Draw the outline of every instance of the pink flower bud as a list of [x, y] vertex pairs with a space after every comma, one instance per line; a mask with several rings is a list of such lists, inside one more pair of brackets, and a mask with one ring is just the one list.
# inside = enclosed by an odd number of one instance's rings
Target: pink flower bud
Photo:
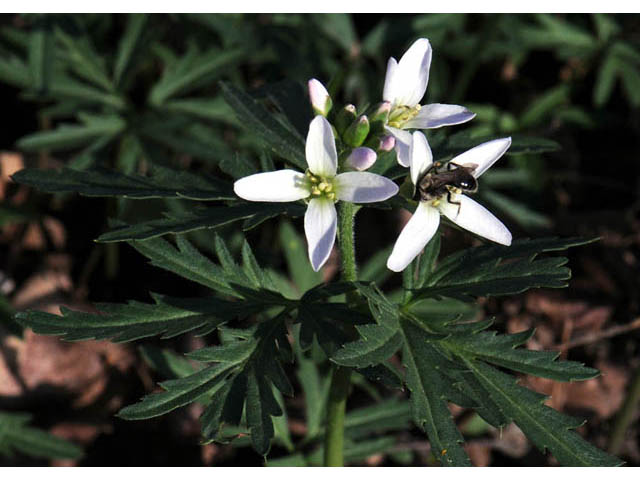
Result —
[[377, 156], [375, 152], [371, 149], [367, 147], [358, 147], [353, 150], [347, 159], [347, 164], [351, 167], [359, 171], [363, 171], [368, 169], [376, 162]]
[[379, 150], [384, 152], [388, 152], [392, 150], [394, 148], [395, 144], [395, 137], [391, 135], [386, 135], [388, 136], [385, 136], [380, 139], [380, 143]]
[[328, 114], [332, 107], [332, 101], [328, 92], [321, 82], [316, 79], [310, 79], [308, 83], [309, 94], [312, 106], [315, 114], [325, 116]]

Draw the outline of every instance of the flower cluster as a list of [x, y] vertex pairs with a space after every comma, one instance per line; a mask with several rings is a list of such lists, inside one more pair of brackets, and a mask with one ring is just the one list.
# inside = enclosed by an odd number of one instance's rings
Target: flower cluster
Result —
[[427, 89], [432, 52], [428, 39], [418, 39], [399, 60], [389, 59], [385, 78], [382, 103], [360, 115], [352, 104], [336, 111], [330, 95], [322, 83], [315, 79], [308, 81], [309, 94], [315, 117], [310, 123], [305, 150], [308, 169], [305, 173], [288, 169], [251, 175], [235, 182], [234, 191], [241, 198], [251, 201], [284, 202], [304, 200], [307, 204], [304, 225], [311, 265], [317, 272], [327, 260], [335, 242], [337, 222], [336, 202], [369, 203], [387, 200], [398, 193], [399, 187], [387, 177], [363, 171], [375, 164], [377, 153], [395, 149], [398, 164], [410, 168], [410, 177], [419, 199], [417, 209], [400, 234], [387, 263], [388, 269], [402, 272], [420, 252], [437, 231], [441, 214], [461, 227], [500, 244], [511, 245], [511, 234], [501, 222], [482, 206], [463, 193], [475, 191], [475, 180], [503, 155], [512, 143], [510, 137], [484, 143], [453, 158], [446, 166], [434, 161], [427, 139], [421, 130], [465, 123], [473, 119], [476, 115], [460, 105], [436, 104], [419, 105]]

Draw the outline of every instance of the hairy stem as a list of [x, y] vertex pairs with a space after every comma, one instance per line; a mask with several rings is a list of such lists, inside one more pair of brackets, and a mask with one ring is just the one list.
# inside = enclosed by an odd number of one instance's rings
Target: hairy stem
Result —
[[[344, 466], [344, 423], [351, 376], [351, 369], [344, 367], [335, 367], [333, 371], [327, 407], [326, 427], [324, 451], [324, 466]], [[347, 281], [357, 281], [354, 240], [354, 220], [356, 209], [356, 205], [346, 202], [341, 202], [340, 209], [338, 232], [342, 267], [342, 280]], [[347, 297], [348, 302], [353, 301], [353, 295]]]

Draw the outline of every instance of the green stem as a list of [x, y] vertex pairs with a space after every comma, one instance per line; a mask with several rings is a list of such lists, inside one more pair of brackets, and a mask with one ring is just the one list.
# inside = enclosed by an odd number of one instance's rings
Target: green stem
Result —
[[[324, 451], [324, 466], [344, 466], [344, 426], [346, 407], [351, 375], [351, 368], [336, 366], [333, 371], [327, 407], [326, 427]], [[354, 204], [346, 202], [340, 202], [340, 210], [338, 231], [342, 268], [342, 280], [347, 281], [357, 281], [353, 227], [356, 208]], [[346, 298], [349, 303], [354, 300], [353, 293]]]
[[639, 405], [640, 399], [640, 368], [635, 373], [623, 405], [620, 410], [616, 418], [609, 444], [609, 452], [615, 455], [619, 454], [627, 431], [629, 426], [633, 421], [635, 409]]

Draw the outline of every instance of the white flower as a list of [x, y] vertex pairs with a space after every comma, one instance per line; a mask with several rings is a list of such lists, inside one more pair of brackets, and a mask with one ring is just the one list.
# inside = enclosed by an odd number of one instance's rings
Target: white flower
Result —
[[335, 241], [337, 222], [337, 215], [334, 203], [339, 200], [357, 203], [368, 203], [386, 200], [397, 193], [398, 187], [394, 182], [382, 176], [365, 172], [345, 172], [337, 175], [337, 155], [334, 135], [330, 124], [323, 116], [315, 116], [310, 125], [305, 147], [306, 158], [309, 169], [304, 173], [288, 169], [256, 174], [242, 178], [234, 183], [234, 191], [239, 197], [250, 201], [287, 202], [308, 199], [308, 205], [304, 220], [305, 235], [307, 239], [309, 259], [314, 270], [318, 271], [327, 260]]
[[[489, 211], [466, 195], [451, 192], [452, 200], [460, 205], [449, 203], [446, 194], [439, 198], [427, 201], [420, 201], [417, 209], [398, 237], [387, 263], [389, 269], [398, 272], [403, 271], [421, 251], [437, 231], [441, 214], [464, 229], [500, 244], [511, 245], [512, 236], [508, 229]], [[511, 138], [503, 138], [481, 144], [453, 158], [451, 162], [456, 165], [475, 164], [475, 169], [472, 173], [475, 178], [479, 177], [501, 157], [511, 145]], [[420, 132], [414, 132], [410, 155], [411, 161], [411, 179], [415, 185], [433, 163], [431, 151], [424, 135]]]
[[404, 129], [429, 129], [464, 123], [474, 118], [475, 114], [462, 106], [445, 104], [432, 104], [421, 106], [419, 103], [425, 94], [429, 78], [429, 73], [432, 54], [432, 50], [428, 39], [422, 38], [414, 42], [398, 62], [392, 56], [388, 62], [383, 92], [383, 100], [391, 103], [392, 107], [387, 129], [396, 139], [395, 145], [398, 162], [403, 166], [408, 167], [410, 162], [409, 151], [411, 140], [411, 134]]

